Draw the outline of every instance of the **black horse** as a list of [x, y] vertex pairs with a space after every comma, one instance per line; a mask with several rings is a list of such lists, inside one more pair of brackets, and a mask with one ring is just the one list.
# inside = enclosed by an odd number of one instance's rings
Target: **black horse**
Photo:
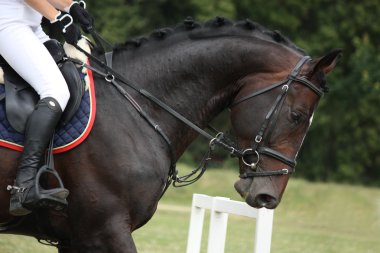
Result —
[[[170, 176], [174, 174], [173, 165], [199, 133], [197, 127], [205, 128], [211, 120], [225, 108], [230, 108], [231, 121], [237, 141], [236, 147], [227, 143], [220, 134], [210, 143], [221, 146], [239, 158], [240, 166], [240, 178], [235, 185], [236, 189], [250, 206], [274, 208], [279, 204], [290, 174], [294, 171], [296, 157], [312, 120], [313, 114], [320, 98], [326, 88], [325, 75], [332, 70], [341, 51], [336, 49], [323, 57], [313, 60], [280, 33], [270, 31], [251, 21], [231, 22], [222, 18], [217, 18], [201, 25], [189, 19], [173, 29], [161, 29], [154, 32], [148, 37], [127, 42], [114, 48], [112, 69], [123, 77], [116, 79], [121, 89], [113, 87], [100, 75], [95, 74], [95, 85], [97, 101], [97, 115], [92, 131], [84, 143], [72, 150], [55, 156], [56, 168], [70, 192], [68, 210], [61, 212], [41, 209], [18, 221], [8, 213], [10, 193], [5, 189], [14, 180], [19, 153], [5, 148], [0, 149], [0, 224], [8, 224], [8, 230], [0, 229], [2, 233], [21, 234], [58, 242], [59, 253], [136, 252], [131, 233], [145, 224], [153, 215]], [[165, 106], [172, 108], [194, 125], [190, 128], [187, 120], [181, 120]], [[125, 85], [123, 78], [127, 79], [134, 85]], [[95, 57], [103, 59], [103, 55], [94, 52]], [[95, 66], [104, 70], [104, 66], [91, 62]], [[113, 75], [107, 75], [109, 81]]]

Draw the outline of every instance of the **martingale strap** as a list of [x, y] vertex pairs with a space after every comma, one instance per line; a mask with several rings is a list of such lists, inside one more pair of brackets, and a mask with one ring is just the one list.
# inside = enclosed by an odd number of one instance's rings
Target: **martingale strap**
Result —
[[[117, 72], [112, 67], [112, 50], [107, 52], [104, 48], [104, 45], [109, 48], [110, 44], [107, 42], [91, 27], [90, 32], [97, 45], [104, 54], [106, 60], [106, 64], [98, 58], [88, 53], [79, 46], [77, 45], [72, 45], [78, 50], [88, 57], [92, 61], [101, 67], [102, 71], [83, 62], [79, 62], [73, 59], [69, 59], [82, 66], [90, 69], [104, 78], [108, 82], [114, 86], [132, 105], [136, 109], [140, 115], [151, 127], [155, 129], [168, 145], [169, 151], [171, 158], [171, 164], [167, 181], [162, 193], [161, 197], [163, 196], [167, 189], [171, 184], [176, 187], [188, 185], [198, 180], [203, 174], [209, 158], [209, 154], [201, 163], [203, 165], [188, 175], [180, 177], [177, 174], [175, 152], [169, 139], [158, 124], [157, 124], [147, 115], [133, 98], [119, 83], [120, 82], [126, 85], [160, 107], [204, 137], [210, 140], [209, 147], [210, 149], [208, 153], [210, 154], [213, 146], [217, 145], [228, 151], [232, 155], [236, 157], [242, 157], [243, 153], [242, 151], [224, 141], [223, 133], [219, 133], [214, 137], [184, 117], [146, 90], [137, 88], [138, 87]], [[190, 179], [199, 172], [196, 171], [202, 171], [194, 179]]]
[[[83, 67], [89, 68], [98, 74], [104, 77], [106, 81], [114, 85], [120, 93], [128, 99], [136, 108], [140, 114], [144, 114], [141, 109], [137, 103], [121, 85], [116, 81], [120, 81], [151, 101], [191, 128], [195, 131], [209, 140], [214, 140], [215, 138], [211, 135], [190, 121], [156, 97], [145, 89], [140, 89], [130, 81], [99, 59], [88, 53], [78, 46], [74, 45], [77, 49], [83, 53], [92, 60], [102, 67], [105, 71], [105, 72], [88, 65], [84, 63], [80, 63]], [[223, 142], [223, 141], [218, 139], [215, 143], [219, 145], [223, 148], [227, 150], [232, 154], [236, 156], [241, 157], [242, 153], [240, 150]], [[157, 124], [153, 124], [154, 129], [158, 127]]]

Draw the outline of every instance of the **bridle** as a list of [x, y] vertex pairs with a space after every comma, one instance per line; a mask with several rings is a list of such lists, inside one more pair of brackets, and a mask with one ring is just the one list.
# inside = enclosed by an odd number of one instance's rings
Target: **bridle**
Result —
[[[171, 159], [171, 165], [167, 182], [161, 196], [162, 196], [170, 184], [177, 187], [189, 185], [197, 181], [203, 174], [206, 169], [207, 162], [212, 158], [210, 156], [215, 144], [226, 150], [233, 156], [242, 159], [243, 163], [255, 171], [245, 172], [239, 175], [242, 178], [274, 176], [286, 175], [295, 172], [296, 161], [273, 149], [260, 145], [263, 141], [264, 134], [268, 131], [268, 127], [274, 117], [274, 114], [281, 108], [290, 86], [294, 82], [298, 82], [308, 87], [320, 97], [325, 92], [304, 77], [298, 76], [304, 64], [311, 59], [309, 56], [305, 56], [299, 61], [286, 79], [263, 89], [252, 93], [232, 103], [230, 107], [232, 107], [254, 97], [265, 93], [282, 85], [282, 92], [276, 99], [274, 104], [266, 116], [259, 132], [254, 139], [252, 147], [242, 150], [230, 144], [226, 141], [223, 133], [218, 132], [215, 137], [211, 135], [184, 117], [145, 89], [141, 89], [132, 82], [117, 72], [112, 67], [112, 50], [105, 53], [103, 45], [108, 43], [98, 34], [92, 29], [90, 32], [98, 47], [103, 50], [106, 63], [94, 56], [88, 53], [79, 46], [74, 45], [77, 49], [102, 68], [100, 69], [74, 59], [68, 59], [75, 63], [90, 69], [98, 74], [115, 87], [117, 91], [129, 101], [147, 123], [161, 136], [168, 146]], [[154, 103], [173, 116], [204, 137], [210, 140], [208, 153], [198, 168], [193, 170], [189, 175], [179, 177], [175, 164], [175, 152], [170, 140], [158, 124], [153, 121], [126, 90], [121, 86], [119, 82], [123, 83], [134, 90], [139, 94]], [[285, 169], [269, 171], [257, 171], [260, 155], [265, 155], [270, 156], [282, 162], [290, 167], [290, 169]], [[256, 160], [251, 163], [247, 162], [247, 156], [255, 155]]]
[[[259, 131], [255, 137], [251, 147], [244, 150], [243, 149], [241, 158], [243, 163], [251, 169], [254, 170], [240, 174], [241, 178], [272, 176], [287, 175], [295, 172], [296, 163], [295, 158], [290, 158], [283, 154], [273, 149], [264, 146], [264, 137], [266, 133], [270, 132], [269, 125], [275, 126], [270, 122], [274, 120], [276, 114], [280, 112], [284, 101], [288, 93], [289, 88], [294, 81], [302, 84], [309, 88], [320, 97], [323, 95], [324, 91], [315, 85], [304, 77], [299, 76], [302, 66], [307, 62], [311, 60], [310, 56], [305, 56], [300, 59], [286, 79], [263, 89], [252, 93], [235, 101], [231, 104], [230, 108], [250, 99], [265, 93], [281, 86], [281, 92], [277, 97], [273, 105], [265, 117]], [[276, 159], [289, 166], [290, 168], [284, 168], [279, 170], [265, 171], [258, 171], [258, 164], [260, 160], [260, 155], [265, 155]], [[248, 155], [251, 159], [253, 155], [253, 162], [248, 162], [247, 159]]]

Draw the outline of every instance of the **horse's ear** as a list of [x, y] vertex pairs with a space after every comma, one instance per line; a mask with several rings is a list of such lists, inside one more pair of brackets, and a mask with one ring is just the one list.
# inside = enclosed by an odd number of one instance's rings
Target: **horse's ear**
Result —
[[341, 56], [342, 54], [342, 49], [335, 49], [333, 50], [324, 56], [316, 60], [316, 63], [312, 72], [314, 73], [320, 69], [326, 74], [333, 70], [337, 62]]

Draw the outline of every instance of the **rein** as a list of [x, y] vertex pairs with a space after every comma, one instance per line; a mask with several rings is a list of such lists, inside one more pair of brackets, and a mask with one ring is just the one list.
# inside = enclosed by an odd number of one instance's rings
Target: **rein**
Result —
[[[211, 160], [211, 154], [214, 149], [215, 145], [217, 145], [228, 151], [232, 155], [239, 157], [243, 157], [243, 152], [236, 148], [228, 144], [224, 140], [224, 134], [219, 132], [215, 137], [211, 135], [184, 117], [145, 89], [138, 89], [133, 83], [117, 72], [112, 67], [112, 51], [105, 52], [103, 44], [111, 45], [93, 30], [89, 30], [97, 45], [103, 52], [105, 56], [106, 62], [104, 62], [98, 58], [90, 54], [77, 45], [72, 45], [78, 50], [87, 56], [91, 60], [103, 68], [103, 71], [78, 60], [70, 58], [67, 58], [80, 66], [90, 69], [105, 79], [109, 83], [113, 85], [132, 105], [149, 125], [158, 132], [158, 133], [168, 145], [171, 158], [171, 164], [168, 179], [162, 194], [163, 195], [171, 183], [175, 187], [180, 187], [189, 185], [199, 180], [205, 171], [209, 160]], [[133, 98], [118, 82], [119, 81], [123, 83], [137, 92], [141, 95], [157, 105], [182, 122], [204, 137], [209, 140], [209, 149], [198, 167], [193, 170], [190, 174], [180, 177], [176, 168], [175, 158], [175, 152], [169, 139], [158, 124], [157, 124], [147, 115]]]

